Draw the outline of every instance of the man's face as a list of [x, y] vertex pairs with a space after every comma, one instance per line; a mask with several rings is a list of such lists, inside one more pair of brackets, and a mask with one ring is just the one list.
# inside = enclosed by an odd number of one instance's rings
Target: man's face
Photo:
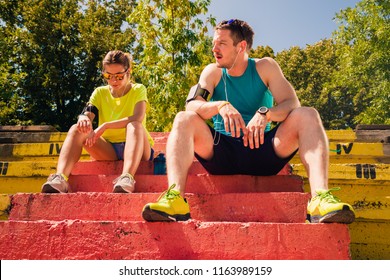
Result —
[[231, 68], [239, 52], [238, 51], [239, 47], [234, 45], [233, 39], [232, 39], [230, 30], [223, 30], [219, 29], [215, 31], [213, 39], [213, 49], [212, 49], [214, 57], [215, 57], [217, 66], [221, 68]]

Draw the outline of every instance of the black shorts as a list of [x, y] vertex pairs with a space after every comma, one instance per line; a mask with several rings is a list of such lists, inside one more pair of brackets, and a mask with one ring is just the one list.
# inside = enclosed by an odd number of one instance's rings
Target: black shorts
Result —
[[281, 158], [276, 155], [273, 146], [273, 140], [278, 127], [278, 125], [264, 135], [264, 144], [258, 148], [252, 149], [244, 146], [242, 137], [236, 138], [216, 132], [212, 127], [209, 127], [214, 139], [214, 157], [210, 160], [205, 160], [195, 153], [195, 156], [202, 165], [210, 174], [219, 175], [229, 175], [236, 174], [260, 176], [265, 176], [276, 175], [291, 159], [296, 153], [298, 149], [287, 158]]

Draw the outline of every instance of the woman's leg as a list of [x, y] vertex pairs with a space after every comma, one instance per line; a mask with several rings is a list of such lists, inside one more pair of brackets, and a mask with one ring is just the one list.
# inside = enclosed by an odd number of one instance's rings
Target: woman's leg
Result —
[[134, 176], [139, 166], [141, 160], [148, 160], [151, 155], [151, 149], [146, 131], [142, 124], [142, 123], [135, 121], [127, 124], [126, 135], [126, 142], [124, 152], [124, 162], [123, 166], [122, 175], [114, 181], [114, 185], [113, 192], [124, 193], [129, 193], [134, 191], [134, 187], [135, 183]]

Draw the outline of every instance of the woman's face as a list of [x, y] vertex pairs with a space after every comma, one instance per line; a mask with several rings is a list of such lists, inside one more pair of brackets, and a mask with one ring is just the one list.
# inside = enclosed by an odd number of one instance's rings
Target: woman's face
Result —
[[105, 65], [104, 69], [103, 76], [110, 86], [115, 90], [125, 87], [128, 83], [129, 75], [128, 69], [126, 69], [123, 65], [119, 64], [107, 64], [109, 65]]

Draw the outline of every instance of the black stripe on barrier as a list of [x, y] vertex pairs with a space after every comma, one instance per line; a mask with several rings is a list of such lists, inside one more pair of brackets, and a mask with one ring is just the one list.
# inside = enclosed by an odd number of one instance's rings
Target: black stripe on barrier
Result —
[[8, 168], [9, 163], [7, 162], [0, 162], [0, 173], [3, 177], [4, 176], [7, 174]]
[[375, 165], [367, 164], [357, 164], [356, 167], [356, 177], [359, 178], [372, 179], [376, 179], [376, 170]]
[[49, 149], [49, 155], [53, 155], [54, 154], [58, 155], [60, 153], [61, 149], [60, 144], [56, 143], [51, 143]]

